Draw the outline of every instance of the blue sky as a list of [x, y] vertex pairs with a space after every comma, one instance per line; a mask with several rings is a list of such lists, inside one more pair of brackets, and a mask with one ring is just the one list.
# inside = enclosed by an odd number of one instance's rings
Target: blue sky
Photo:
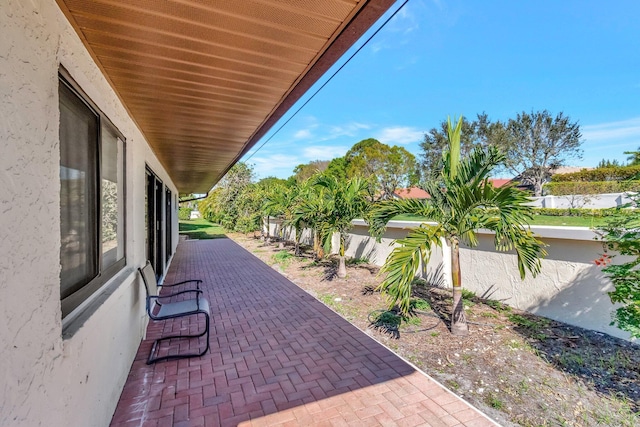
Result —
[[[314, 91], [315, 87], [245, 156], [260, 179], [267, 176], [288, 177], [296, 165], [314, 160], [325, 160], [344, 155], [351, 146], [361, 140], [372, 137], [390, 145], [401, 145], [418, 157], [424, 133], [449, 116], [463, 115], [471, 119], [484, 110], [493, 120], [506, 120], [523, 111], [549, 110], [554, 115], [562, 111], [581, 126], [583, 159], [569, 161], [575, 166], [594, 166], [603, 158], [625, 161], [624, 151], [636, 150], [640, 143], [640, 0], [586, 1], [410, 0], [406, 6], [279, 132], [275, 132]], [[324, 83], [333, 69], [316, 86]], [[399, 0], [389, 14], [403, 2]], [[334, 68], [343, 64], [349, 53]], [[351, 51], [363, 43], [367, 35]], [[270, 141], [257, 150], [270, 137]]]

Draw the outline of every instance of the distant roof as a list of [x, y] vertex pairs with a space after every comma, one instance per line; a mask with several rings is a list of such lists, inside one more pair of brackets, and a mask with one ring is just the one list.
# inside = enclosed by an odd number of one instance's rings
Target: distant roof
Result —
[[401, 189], [397, 189], [394, 193], [395, 196], [401, 199], [426, 199], [431, 197], [427, 192], [420, 188], [416, 187], [411, 187], [409, 188]]
[[595, 169], [592, 167], [587, 167], [567, 166], [563, 166], [555, 169], [552, 169], [552, 173], [555, 174], [564, 174], [578, 172], [582, 170], [588, 170]]
[[494, 187], [499, 188], [513, 181], [511, 180], [513, 179], [497, 178], [490, 178], [489, 180], [493, 185]]

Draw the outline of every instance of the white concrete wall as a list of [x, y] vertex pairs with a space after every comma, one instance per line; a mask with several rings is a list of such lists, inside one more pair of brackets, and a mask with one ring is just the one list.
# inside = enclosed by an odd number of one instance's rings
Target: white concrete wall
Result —
[[575, 195], [555, 196], [551, 195], [539, 197], [533, 197], [534, 201], [531, 206], [547, 208], [574, 208], [597, 209], [617, 207], [630, 202], [630, 200], [626, 193], [604, 193], [606, 194], [588, 195]]
[[612, 304], [607, 294], [612, 289], [612, 285], [593, 261], [600, 256], [603, 250], [602, 244], [595, 240], [595, 235], [591, 230], [581, 227], [531, 227], [547, 245], [548, 256], [542, 260], [542, 271], [535, 279], [529, 274], [522, 282], [517, 267], [515, 254], [497, 253], [493, 247], [493, 235], [485, 234], [480, 237], [480, 244], [477, 248], [461, 250], [462, 273], [465, 287], [481, 295], [502, 301], [514, 307], [557, 320], [585, 328], [606, 333], [620, 338], [629, 339], [631, 335], [610, 325], [612, 314], [618, 306]]
[[[0, 4], [0, 192], [0, 324], [0, 426], [108, 426], [145, 327], [144, 293], [135, 269], [144, 263], [145, 253], [144, 197], [145, 191], [145, 161], [175, 193], [174, 186], [54, 0], [3, 0]], [[63, 337], [60, 302], [59, 136], [58, 71], [60, 63], [67, 69], [76, 82], [111, 120], [126, 138], [127, 181], [126, 185], [127, 267], [109, 282], [82, 314], [69, 323], [70, 315], [64, 320], [69, 336]], [[173, 244], [177, 244], [178, 238], [176, 213]]]
[[[534, 279], [529, 273], [523, 282], [520, 278], [514, 253], [496, 252], [493, 243], [493, 234], [486, 231], [479, 234], [480, 245], [474, 249], [462, 247], [460, 253], [463, 286], [481, 296], [501, 301], [513, 307], [584, 328], [602, 332], [628, 340], [631, 335], [610, 325], [612, 314], [618, 306], [611, 303], [606, 291], [612, 290], [612, 285], [593, 261], [600, 256], [603, 249], [602, 244], [595, 240], [595, 232], [583, 227], [547, 227], [535, 226], [531, 227], [547, 246], [548, 256], [542, 260], [542, 272]], [[420, 222], [408, 221], [391, 221], [379, 244], [370, 236], [366, 222], [356, 219], [347, 242], [346, 255], [355, 258], [367, 258], [371, 263], [381, 266], [392, 251], [394, 240], [405, 237], [409, 229], [418, 226]], [[432, 273], [442, 262], [445, 276], [445, 284], [450, 285], [450, 268], [449, 255], [444, 256], [439, 248], [434, 248], [432, 257], [423, 275]], [[272, 225], [272, 230], [276, 225], [276, 220]]]

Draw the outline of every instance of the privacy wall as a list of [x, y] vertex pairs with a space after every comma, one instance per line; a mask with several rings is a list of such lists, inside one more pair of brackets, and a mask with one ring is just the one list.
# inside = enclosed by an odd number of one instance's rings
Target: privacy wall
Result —
[[[573, 325], [630, 340], [630, 335], [610, 325], [611, 316], [617, 307], [610, 302], [607, 292], [612, 290], [612, 285], [593, 261], [600, 256], [603, 247], [592, 230], [582, 227], [549, 227], [533, 226], [533, 230], [547, 246], [548, 256], [542, 260], [542, 272], [535, 278], [528, 275], [524, 281], [520, 279], [515, 253], [496, 252], [493, 243], [493, 235], [488, 232], [480, 232], [478, 248], [461, 248], [461, 261], [463, 286], [481, 296], [501, 301], [513, 307]], [[419, 226], [420, 222], [400, 221], [391, 221], [380, 242], [369, 236], [368, 227], [364, 221], [356, 220], [347, 240], [346, 256], [365, 259], [376, 265], [381, 266], [393, 249], [395, 240], [405, 237], [409, 229]], [[450, 277], [449, 256], [434, 248], [432, 259], [422, 274], [427, 275], [443, 262], [444, 276]], [[279, 222], [272, 219], [271, 234], [278, 233]], [[303, 243], [311, 244], [311, 234], [306, 230], [303, 236]], [[293, 238], [294, 232], [286, 230], [289, 237]]]

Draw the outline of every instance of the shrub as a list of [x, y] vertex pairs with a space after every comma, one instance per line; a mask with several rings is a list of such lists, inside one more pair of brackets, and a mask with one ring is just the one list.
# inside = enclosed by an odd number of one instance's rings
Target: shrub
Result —
[[283, 250], [276, 253], [272, 256], [272, 259], [278, 264], [279, 264], [284, 267], [287, 267], [291, 261], [291, 260], [294, 256], [289, 252], [285, 250]]
[[630, 216], [637, 215], [637, 212], [632, 210], [616, 210], [616, 208], [599, 209], [561, 208], [533, 208], [533, 215], [558, 216], [587, 217], [586, 218], [594, 217], [596, 218], [607, 217], [615, 213], [624, 216]]
[[429, 302], [423, 299], [419, 298], [412, 298], [410, 301], [410, 311], [421, 310], [427, 310], [431, 309]]
[[552, 182], [587, 182], [610, 181], [628, 180], [632, 179], [640, 174], [640, 165], [632, 165], [634, 166], [615, 167], [601, 168], [589, 170], [584, 169], [578, 172], [563, 174], [556, 174], [551, 177]]
[[551, 182], [544, 185], [544, 190], [545, 194], [557, 196], [572, 195], [590, 195], [608, 193], [616, 193], [628, 191], [640, 191], [640, 181], [635, 180], [633, 181], [601, 181], [587, 182], [581, 181], [563, 182]]
[[236, 223], [235, 230], [244, 234], [260, 230], [260, 217], [256, 215], [252, 216], [245, 216], [239, 217]]
[[[630, 333], [633, 338], [640, 338], [640, 271], [638, 267], [640, 263], [640, 215], [636, 214], [632, 216], [615, 214], [609, 218], [600, 237], [605, 247], [605, 252], [599, 259], [593, 260], [598, 266], [605, 266], [602, 270], [609, 278], [614, 286], [614, 290], [607, 292], [613, 304], [618, 303], [622, 305], [616, 309], [611, 322], [621, 329]], [[611, 250], [628, 257], [620, 264], [613, 264], [612, 260], [616, 255], [607, 255], [606, 250]], [[640, 208], [640, 195], [635, 194], [627, 207]], [[629, 210], [619, 209], [616, 212], [623, 212]]]
[[178, 216], [179, 220], [189, 220], [190, 218], [192, 209], [188, 207], [180, 207], [178, 212]]

